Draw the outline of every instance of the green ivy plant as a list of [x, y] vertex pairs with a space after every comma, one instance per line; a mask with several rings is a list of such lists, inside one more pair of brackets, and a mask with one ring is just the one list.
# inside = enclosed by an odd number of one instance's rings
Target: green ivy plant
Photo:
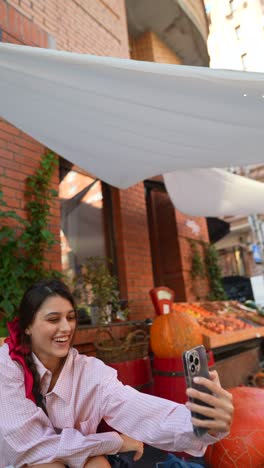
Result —
[[[27, 181], [25, 193], [26, 203], [26, 210], [28, 214], [28, 223], [23, 235], [23, 240], [26, 245], [26, 250], [30, 264], [33, 277], [41, 278], [51, 274], [50, 265], [47, 270], [46, 259], [46, 253], [53, 247], [56, 242], [55, 237], [48, 227], [50, 220], [50, 210], [53, 203], [58, 194], [58, 192], [50, 187], [51, 179], [55, 169], [58, 164], [58, 159], [52, 152], [49, 152], [42, 158], [40, 166], [36, 173], [29, 177]], [[56, 276], [58, 272], [52, 271]]]
[[223, 288], [221, 277], [221, 270], [219, 266], [219, 255], [214, 245], [207, 243], [206, 242], [204, 246], [205, 250], [205, 261], [208, 279], [209, 280], [210, 292], [207, 298], [212, 301], [217, 300], [226, 300], [227, 296]]
[[197, 241], [195, 241], [191, 239], [189, 239], [190, 247], [191, 245], [192, 255], [191, 275], [193, 279], [197, 278], [205, 278], [206, 276], [206, 272], [204, 262], [202, 257], [200, 254]]
[[[192, 268], [191, 275], [193, 279], [200, 278], [206, 278], [208, 279], [210, 291], [207, 297], [210, 301], [225, 300], [228, 298], [227, 297], [223, 288], [221, 278], [221, 270], [219, 266], [219, 258], [218, 253], [215, 247], [211, 244], [200, 240], [196, 241], [189, 239], [190, 244], [192, 253]], [[198, 247], [199, 243], [203, 247], [204, 253], [204, 258], [200, 253]]]
[[[1, 221], [0, 236], [0, 308], [1, 320], [0, 327], [5, 329], [6, 321], [12, 318], [13, 315], [24, 290], [25, 278], [27, 274], [25, 263], [26, 256], [22, 253], [25, 251], [25, 244], [22, 237], [22, 234], [18, 235], [16, 231], [21, 232], [27, 227], [27, 222], [17, 215], [15, 211], [11, 210], [4, 211], [4, 209], [7, 205], [3, 198], [3, 192], [0, 190], [0, 217]], [[10, 226], [10, 222], [15, 221], [17, 228], [17, 230]], [[5, 334], [4, 329], [2, 334]]]
[[52, 175], [58, 162], [53, 152], [47, 152], [41, 159], [39, 170], [27, 179], [25, 193], [27, 220], [23, 219], [13, 210], [7, 210], [7, 204], [3, 198], [3, 193], [0, 189], [0, 217], [1, 221], [0, 238], [0, 334], [4, 335], [6, 331], [6, 322], [10, 320], [15, 316], [24, 291], [35, 281], [47, 276], [61, 277], [61, 273], [53, 269], [47, 261], [47, 253], [56, 242], [54, 236], [50, 231], [48, 226], [50, 221], [50, 209], [54, 200], [57, 195], [56, 191], [50, 188]]

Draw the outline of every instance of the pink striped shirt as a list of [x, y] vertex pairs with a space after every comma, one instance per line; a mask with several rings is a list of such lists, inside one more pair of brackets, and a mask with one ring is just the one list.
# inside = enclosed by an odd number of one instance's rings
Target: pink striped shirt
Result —
[[141, 393], [128, 386], [124, 386], [117, 378], [115, 371], [96, 358], [80, 355], [75, 349], [71, 349], [53, 391], [48, 392], [52, 373], [34, 356], [41, 379], [41, 391], [44, 397], [49, 417], [31, 401], [25, 397], [24, 376], [21, 367], [9, 357], [8, 347], [5, 343], [0, 349], [0, 468], [10, 465], [20, 467], [26, 464], [39, 464], [60, 460], [71, 468], [81, 468], [89, 456], [118, 453], [123, 441], [117, 432], [96, 433], [97, 427], [102, 418], [115, 430], [161, 449], [171, 451], [185, 451], [198, 456], [203, 454], [207, 445], [216, 441], [214, 437], [206, 435], [199, 439], [193, 433], [189, 412], [185, 406], [169, 401]]

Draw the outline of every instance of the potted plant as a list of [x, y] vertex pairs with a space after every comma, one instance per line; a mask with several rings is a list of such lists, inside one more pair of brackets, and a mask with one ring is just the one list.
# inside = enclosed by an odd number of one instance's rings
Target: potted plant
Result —
[[[86, 302], [87, 311], [91, 317], [91, 321], [93, 325], [110, 323], [112, 316], [112, 312], [119, 312], [121, 302], [118, 287], [118, 281], [116, 277], [110, 273], [108, 265], [112, 261], [104, 257], [95, 256], [87, 258], [85, 262], [81, 265], [80, 272], [75, 278], [74, 295], [79, 307], [83, 308]], [[128, 310], [124, 310], [122, 314], [127, 315]]]

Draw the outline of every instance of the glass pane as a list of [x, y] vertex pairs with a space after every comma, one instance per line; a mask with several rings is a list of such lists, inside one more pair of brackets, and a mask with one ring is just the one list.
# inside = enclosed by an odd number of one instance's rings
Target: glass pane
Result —
[[60, 184], [59, 190], [59, 194], [61, 202], [61, 238], [62, 260], [63, 270], [70, 276], [78, 271], [81, 263], [89, 256], [105, 256], [105, 248], [103, 218], [103, 199], [101, 182], [87, 175], [71, 170], [65, 176]]

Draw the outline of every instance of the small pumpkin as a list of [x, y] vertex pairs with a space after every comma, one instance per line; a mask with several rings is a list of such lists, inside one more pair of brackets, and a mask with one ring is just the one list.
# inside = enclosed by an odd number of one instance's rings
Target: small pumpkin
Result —
[[206, 452], [206, 460], [211, 468], [263, 468], [264, 464], [264, 390], [259, 388], [245, 387], [239, 387], [229, 390], [233, 394], [234, 412], [234, 418], [230, 433], [227, 437], [218, 442], [213, 445], [209, 446]]
[[150, 331], [150, 342], [153, 353], [160, 358], [174, 358], [181, 357], [183, 351], [187, 350], [195, 346], [201, 345], [203, 341], [199, 326], [194, 318], [184, 312], [177, 311], [173, 311], [167, 314], [157, 316], [152, 325]]

